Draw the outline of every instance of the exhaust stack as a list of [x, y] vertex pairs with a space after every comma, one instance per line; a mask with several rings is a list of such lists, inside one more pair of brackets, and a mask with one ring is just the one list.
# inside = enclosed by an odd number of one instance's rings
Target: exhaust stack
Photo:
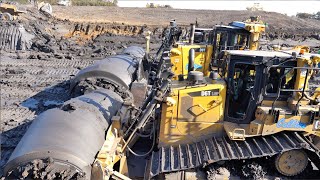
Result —
[[194, 65], [195, 55], [195, 51], [192, 47], [189, 51], [189, 57], [188, 61], [189, 59], [188, 66], [188, 72], [194, 71]]
[[190, 24], [190, 34], [189, 43], [192, 44], [194, 43], [195, 27], [195, 24]]

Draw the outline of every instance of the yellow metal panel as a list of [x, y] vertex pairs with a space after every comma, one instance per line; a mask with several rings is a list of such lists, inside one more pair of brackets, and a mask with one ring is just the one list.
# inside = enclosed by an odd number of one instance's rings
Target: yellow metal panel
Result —
[[205, 60], [205, 54], [206, 46], [204, 45], [188, 45], [190, 46], [186, 46], [182, 47], [183, 63], [183, 74], [186, 75], [188, 74], [189, 58], [189, 53], [190, 49], [200, 49], [198, 53], [196, 50], [195, 54], [194, 65], [194, 70], [202, 72]]
[[196, 71], [198, 71], [203, 72], [205, 76], [209, 76], [210, 72], [208, 71], [210, 70], [209, 65], [211, 61], [212, 52], [213, 50], [213, 46], [211, 45], [206, 45], [192, 44], [194, 45], [186, 44], [179, 44], [178, 47], [171, 49], [171, 56], [170, 58], [173, 65], [173, 72], [175, 73], [175, 77], [172, 79], [176, 80], [178, 79], [178, 75], [184, 75], [185, 79], [187, 77], [188, 71], [189, 57], [189, 53], [190, 49], [196, 49], [195, 54], [194, 66]]
[[127, 158], [126, 156], [122, 156], [120, 160], [120, 162], [119, 173], [120, 173], [126, 176], [129, 176], [129, 172], [127, 162]]
[[279, 115], [279, 119], [277, 123], [273, 123], [273, 117], [272, 115], [268, 115], [266, 122], [263, 129], [262, 135], [274, 134], [275, 133], [283, 131], [302, 131], [309, 132], [313, 131], [313, 125], [308, 124], [310, 117], [307, 115], [300, 116], [286, 115]]
[[[271, 108], [272, 105], [274, 101], [272, 100], [263, 100], [261, 104], [261, 106], [269, 106]], [[278, 106], [283, 107], [284, 106], [288, 106], [288, 102], [286, 101], [276, 101], [275, 104], [276, 107], [280, 107]]]
[[205, 60], [205, 64], [204, 67], [203, 72], [205, 76], [209, 76], [210, 74], [210, 69], [211, 71], [210, 67], [211, 59], [212, 59], [213, 47], [212, 45], [207, 45], [206, 50]]
[[[178, 120], [181, 121], [206, 122], [217, 122], [224, 119], [223, 118], [225, 95], [225, 90], [223, 84], [211, 84], [206, 86], [194, 88], [183, 89], [179, 91], [179, 101]], [[207, 92], [211, 93], [211, 90], [218, 90], [219, 96], [207, 96]]]
[[173, 65], [172, 70], [175, 75], [173, 79], [176, 80], [178, 79], [178, 75], [182, 74], [183, 73], [182, 70], [183, 65], [182, 56], [182, 51], [181, 46], [176, 47], [178, 48], [173, 48], [171, 51], [171, 55], [170, 60], [171, 58], [171, 62]]
[[119, 127], [120, 119], [119, 120], [118, 116], [113, 116], [112, 119], [112, 123], [108, 130], [106, 135], [106, 139], [96, 158], [96, 161], [99, 161], [102, 167], [104, 168], [108, 167], [112, 168], [116, 162], [117, 163], [120, 159], [120, 155], [117, 151], [118, 146], [121, 142], [121, 138], [118, 137]]
[[223, 124], [221, 123], [209, 123], [187, 122], [181, 122], [179, 121], [172, 126], [171, 122], [170, 121], [166, 121], [166, 123], [161, 123], [161, 128], [164, 128], [159, 132], [161, 133], [159, 143], [159, 147], [163, 147], [171, 145], [187, 144], [188, 143], [197, 142], [204, 139], [214, 136], [221, 136], [223, 132]]
[[[159, 144], [162, 143], [168, 144], [168, 141], [170, 141], [170, 137], [168, 140], [168, 135], [169, 137], [172, 133], [171, 132], [171, 128], [175, 128], [177, 124], [177, 104], [170, 106], [165, 103], [163, 103], [162, 106], [161, 116], [160, 129], [159, 140]], [[171, 98], [177, 101], [178, 101], [178, 96], [171, 96]]]
[[[159, 140], [159, 146], [165, 146], [182, 144], [194, 142], [213, 136], [220, 136], [223, 132], [223, 119], [226, 90], [226, 85], [222, 82], [218, 82], [215, 84], [211, 84], [195, 87], [183, 87], [173, 90], [175, 91], [174, 96], [170, 96], [178, 103], [170, 106], [166, 104], [162, 104], [162, 109]], [[209, 94], [215, 92], [217, 94]]]

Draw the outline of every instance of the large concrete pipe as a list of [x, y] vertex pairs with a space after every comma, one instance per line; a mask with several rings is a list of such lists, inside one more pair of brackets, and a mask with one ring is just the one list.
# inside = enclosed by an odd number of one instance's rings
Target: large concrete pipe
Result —
[[87, 93], [100, 87], [105, 88], [112, 88], [120, 93], [125, 95], [125, 94], [130, 88], [131, 83], [134, 81], [138, 81], [144, 78], [144, 71], [142, 65], [142, 60], [146, 52], [140, 47], [133, 46], [127, 48], [121, 53], [117, 55], [108, 57], [80, 71], [75, 78], [71, 81], [71, 90], [77, 95]]
[[54, 177], [59, 179], [62, 178], [81, 178], [90, 179], [91, 166], [97, 153], [104, 143], [105, 132], [109, 126], [111, 116], [113, 116], [122, 105], [122, 98], [114, 92], [109, 90], [100, 90], [70, 100], [64, 103], [62, 107], [49, 110], [43, 113], [37, 118], [34, 121], [12, 154], [5, 168], [5, 172], [12, 178], [17, 178], [21, 176], [24, 178], [38, 178], [49, 179]]
[[[59, 108], [54, 108], [43, 113], [36, 118], [25, 134], [12, 154], [4, 170], [8, 178], [19, 179], [19, 178], [38, 179], [90, 179], [91, 173], [91, 166], [105, 139], [105, 133], [110, 124], [110, 119], [121, 107], [124, 99], [120, 93], [114, 89], [104, 89], [102, 85], [101, 87], [84, 95], [72, 99], [66, 102]], [[87, 80], [88, 77], [93, 78], [101, 77], [105, 79], [116, 87], [124, 87], [126, 91], [130, 92], [133, 81], [137, 82], [138, 78], [137, 72], [141, 64], [144, 51], [139, 51], [139, 48], [130, 48], [125, 50], [122, 54], [107, 59], [106, 62], [101, 62], [83, 70], [73, 79], [74, 87], [80, 82]]]

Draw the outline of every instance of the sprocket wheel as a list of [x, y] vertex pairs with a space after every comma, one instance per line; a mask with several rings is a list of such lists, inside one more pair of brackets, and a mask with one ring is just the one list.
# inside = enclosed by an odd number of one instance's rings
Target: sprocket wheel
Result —
[[275, 160], [276, 170], [277, 168], [278, 172], [286, 176], [294, 176], [299, 174], [304, 171], [308, 164], [308, 157], [305, 151], [301, 150], [291, 150], [282, 153], [278, 155], [277, 156]]

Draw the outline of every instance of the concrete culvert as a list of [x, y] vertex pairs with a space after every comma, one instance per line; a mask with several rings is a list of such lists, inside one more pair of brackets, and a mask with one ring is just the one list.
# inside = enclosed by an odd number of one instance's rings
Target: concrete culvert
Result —
[[72, 99], [64, 103], [62, 107], [49, 110], [43, 113], [36, 118], [25, 134], [12, 154], [5, 168], [5, 172], [8, 179], [17, 179], [21, 178], [28, 179], [90, 179], [91, 171], [91, 165], [94, 161], [96, 155], [104, 143], [105, 132], [108, 128], [110, 124], [110, 119], [122, 105], [122, 99], [119, 95], [112, 91], [103, 89], [98, 91]]
[[[4, 173], [8, 179], [90, 179], [91, 173], [92, 165], [105, 140], [105, 134], [111, 123], [111, 117], [115, 115], [122, 106], [124, 101], [129, 102], [134, 102], [136, 96], [123, 97], [123, 92], [130, 94], [132, 84], [144, 82], [142, 76], [137, 74], [141, 65], [144, 52], [142, 48], [134, 47], [128, 49], [120, 55], [110, 57], [79, 72], [73, 81], [75, 86], [89, 78], [98, 80], [105, 77], [104, 81], [101, 81], [102, 85], [84, 95], [73, 98], [65, 102], [61, 107], [48, 110], [39, 115], [33, 122], [11, 155], [4, 169]], [[116, 87], [126, 87], [121, 91], [116, 89]], [[113, 88], [109, 87], [110, 83]], [[111, 67], [105, 66], [107, 64]]]

